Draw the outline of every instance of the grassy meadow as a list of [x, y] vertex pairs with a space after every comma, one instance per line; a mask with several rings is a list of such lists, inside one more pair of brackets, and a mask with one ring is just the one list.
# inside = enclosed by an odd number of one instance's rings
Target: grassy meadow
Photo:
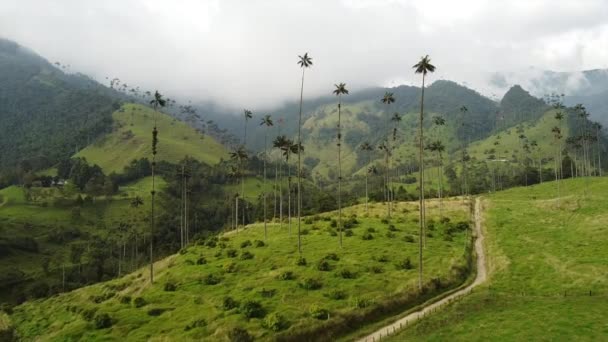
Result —
[[608, 178], [566, 180], [562, 184], [562, 198], [558, 202], [555, 182], [524, 188], [516, 188], [488, 196], [484, 199], [486, 240], [490, 280], [469, 296], [413, 325], [390, 340], [394, 341], [476, 341], [499, 340], [517, 341], [532, 340], [562, 341], [584, 340], [595, 341], [604, 340], [608, 334], [608, 250], [606, 246], [608, 242]]
[[[363, 205], [346, 208], [343, 213], [350, 228], [344, 232], [343, 248], [339, 247], [337, 232], [334, 226], [335, 212], [303, 218], [302, 250], [306, 263], [299, 261], [295, 219], [290, 234], [287, 223], [274, 222], [268, 225], [268, 240], [264, 239], [263, 224], [253, 224], [237, 232], [231, 231], [216, 239], [208, 239], [156, 263], [155, 283], [150, 285], [147, 267], [121, 278], [90, 286], [42, 300], [28, 302], [14, 309], [11, 320], [18, 334], [25, 340], [148, 340], [225, 340], [235, 326], [244, 329], [258, 340], [269, 340], [341, 321], [341, 316], [373, 309], [377, 305], [397, 295], [416, 292], [418, 255], [417, 208], [415, 203], [398, 203], [396, 213], [390, 220], [384, 218], [385, 208], [381, 203], [372, 204], [367, 216]], [[458, 222], [468, 222], [469, 208], [462, 200], [446, 201], [445, 213], [451, 222], [439, 222], [437, 201], [430, 201], [428, 214], [433, 220], [427, 239], [424, 258], [426, 283], [448, 282], [459, 268], [465, 267], [468, 235], [464, 230], [453, 229]]]
[[[151, 156], [151, 147], [152, 131], [154, 124], [154, 111], [146, 106], [135, 104], [125, 104], [122, 108], [113, 113], [114, 131], [77, 153], [75, 157], [85, 157], [90, 164], [98, 164], [106, 174], [113, 172], [122, 172], [123, 168], [133, 160]], [[156, 113], [159, 141], [157, 159], [175, 163], [187, 156], [191, 157], [207, 164], [217, 164], [221, 158], [228, 159], [228, 154], [225, 148], [212, 137], [198, 133], [187, 124], [162, 113]]]

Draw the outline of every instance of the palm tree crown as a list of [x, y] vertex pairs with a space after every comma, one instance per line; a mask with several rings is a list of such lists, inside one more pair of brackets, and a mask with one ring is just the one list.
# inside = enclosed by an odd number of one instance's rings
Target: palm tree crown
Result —
[[301, 67], [306, 68], [307, 68], [313, 65], [312, 61], [312, 57], [309, 56], [307, 52], [302, 56], [298, 55], [299, 60], [298, 63]]
[[338, 83], [340, 84], [335, 84], [335, 88], [336, 88], [333, 92], [334, 94], [338, 96], [341, 95], [348, 95], [349, 93], [349, 92], [346, 88], [346, 84], [344, 83]]
[[435, 66], [431, 64], [431, 60], [429, 56], [427, 55], [423, 57], [422, 56], [420, 61], [413, 66], [414, 70], [415, 68], [415, 73], [420, 73], [424, 75], [425, 75], [430, 72], [431, 73], [435, 71]]
[[395, 102], [394, 94], [390, 92], [386, 92], [383, 97], [381, 101], [385, 104], [390, 104]]
[[274, 123], [271, 117], [271, 115], [266, 115], [261, 119], [260, 126], [266, 125], [264, 126], [270, 127], [274, 126]]

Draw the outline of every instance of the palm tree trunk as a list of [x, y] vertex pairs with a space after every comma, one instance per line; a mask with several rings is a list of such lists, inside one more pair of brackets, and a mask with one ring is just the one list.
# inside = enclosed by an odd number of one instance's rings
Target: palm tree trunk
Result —
[[301, 167], [301, 153], [300, 148], [302, 143], [301, 136], [302, 117], [303, 95], [303, 88], [304, 82], [305, 68], [302, 69], [301, 92], [299, 112], [298, 135], [298, 140], [297, 144], [298, 150], [298, 181], [297, 188], [298, 192], [297, 196], [298, 200], [297, 210], [298, 218], [298, 251], [301, 256], [302, 253], [300, 229], [301, 231], [301, 207], [302, 203], [301, 182], [301, 174], [302, 176]]
[[423, 146], [424, 142], [423, 133], [423, 121], [424, 99], [424, 92], [425, 76], [423, 72], [421, 95], [421, 106], [419, 120], [419, 179], [419, 249], [419, 290], [422, 290], [423, 264], [423, 258], [422, 254], [424, 230], [425, 226], [424, 221], [424, 175]]
[[267, 146], [267, 143], [268, 127], [267, 129], [266, 127], [264, 144], [265, 148], [264, 153], [263, 170], [264, 176], [263, 174], [264, 179], [263, 186], [263, 204], [264, 208], [263, 212], [264, 220], [264, 236], [265, 242], [267, 239], [267, 214], [266, 197], [267, 199], [266, 190], [266, 181], [267, 177], [266, 170]]
[[235, 217], [236, 231], [238, 234], [239, 224], [238, 220], [239, 212], [239, 196], [238, 193], [235, 197]]
[[339, 166], [338, 173], [338, 211], [339, 217], [338, 215], [338, 220], [339, 242], [341, 248], [342, 246], [342, 217], [341, 194], [341, 182], [342, 178], [341, 167], [341, 95], [339, 95], [339, 101], [338, 108], [339, 112], [338, 119], [338, 168]]

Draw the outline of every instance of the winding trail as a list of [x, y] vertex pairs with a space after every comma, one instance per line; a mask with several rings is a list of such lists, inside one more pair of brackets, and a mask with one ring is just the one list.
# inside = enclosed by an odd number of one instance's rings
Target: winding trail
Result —
[[484, 240], [483, 231], [481, 225], [481, 198], [477, 197], [475, 204], [474, 217], [476, 238], [475, 243], [475, 249], [477, 256], [477, 272], [475, 280], [468, 286], [424, 307], [417, 311], [413, 312], [391, 324], [384, 326], [373, 333], [356, 341], [359, 342], [369, 342], [378, 341], [398, 331], [402, 328], [437, 310], [439, 308], [451, 302], [456, 299], [472, 292], [473, 288], [485, 282], [487, 278], [486, 257], [483, 245]]

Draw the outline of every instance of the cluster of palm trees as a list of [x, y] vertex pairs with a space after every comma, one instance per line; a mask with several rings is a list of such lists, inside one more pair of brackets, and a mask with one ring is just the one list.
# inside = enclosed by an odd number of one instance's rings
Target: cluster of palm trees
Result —
[[[306, 53], [298, 58], [298, 64], [302, 70], [297, 136], [295, 141], [284, 135], [279, 135], [272, 141], [272, 146], [280, 150], [288, 169], [288, 222], [291, 232], [291, 216], [292, 212], [290, 158], [293, 154], [297, 154], [297, 183], [295, 205], [295, 213], [297, 217], [298, 241], [298, 252], [302, 254], [301, 229], [302, 197], [302, 153], [304, 149], [302, 142], [302, 123], [305, 71], [313, 65], [312, 58]], [[424, 94], [426, 75], [435, 71], [435, 67], [427, 55], [414, 65], [415, 73], [422, 75], [418, 140], [419, 144], [419, 179], [420, 203], [419, 210], [420, 214], [419, 245], [419, 286], [422, 287], [422, 254], [425, 225], [424, 176]], [[381, 101], [387, 105], [386, 137], [379, 147], [385, 154], [385, 197], [389, 218], [393, 209], [394, 194], [392, 190], [390, 170], [393, 150], [397, 142], [397, 128], [401, 118], [397, 112], [390, 116], [390, 105], [395, 102], [394, 94], [387, 92]], [[243, 198], [242, 204], [246, 206], [244, 181], [245, 171], [245, 163], [248, 158], [247, 145], [247, 133], [248, 121], [253, 118], [253, 113], [249, 110], [244, 110], [244, 131], [242, 144], [234, 149], [230, 154], [232, 160], [237, 163], [233, 170], [234, 175], [240, 177], [241, 183], [241, 192], [235, 195], [235, 227], [238, 232], [239, 198]], [[337, 150], [338, 166], [338, 229], [340, 237], [339, 242], [342, 247], [342, 167], [341, 163], [342, 155], [342, 96], [349, 93], [345, 83], [340, 83], [335, 85], [333, 92], [338, 98]], [[263, 195], [264, 209], [264, 233], [267, 238], [267, 225], [266, 160], [268, 156], [268, 135], [270, 128], [274, 126], [273, 118], [269, 115], [265, 115], [261, 120], [260, 125], [265, 127], [264, 152], [263, 156], [264, 168], [264, 191]], [[155, 113], [155, 122], [153, 131], [152, 154], [152, 199], [151, 236], [154, 232], [155, 228], [154, 206], [155, 202], [155, 176], [154, 172], [158, 140], [158, 133]], [[150, 102], [156, 113], [160, 107], [165, 107], [166, 101], [157, 90]], [[432, 142], [426, 149], [438, 153], [440, 162], [445, 148], [440, 140]], [[368, 176], [377, 173], [375, 166], [369, 166], [365, 176], [366, 182], [365, 195], [366, 210], [368, 210]], [[150, 281], [153, 282], [153, 242], [151, 238], [150, 243]], [[359, 149], [367, 153], [369, 163], [373, 146], [368, 143], [363, 143]], [[278, 167], [278, 177], [282, 188], [282, 163]], [[186, 227], [182, 227], [182, 241], [187, 241]], [[282, 200], [279, 200], [279, 215], [282, 223]], [[444, 120], [435, 119], [435, 124], [439, 126], [445, 124]], [[186, 186], [184, 186], [183, 195], [187, 196]], [[245, 223], [244, 210], [241, 223]], [[393, 126], [391, 131], [390, 125], [391, 121]], [[283, 191], [279, 190], [280, 197]], [[188, 210], [184, 205], [183, 210]]]

